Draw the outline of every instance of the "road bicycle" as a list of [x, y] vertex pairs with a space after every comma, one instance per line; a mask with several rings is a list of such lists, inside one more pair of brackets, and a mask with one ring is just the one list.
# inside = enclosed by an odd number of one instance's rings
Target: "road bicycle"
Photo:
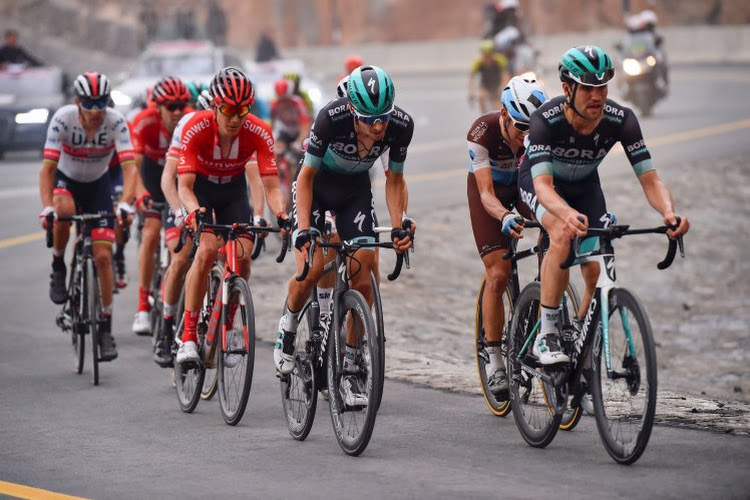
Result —
[[[361, 293], [348, 286], [352, 276], [357, 273], [355, 251], [365, 248], [393, 248], [392, 242], [365, 242], [347, 241], [332, 243], [324, 242], [311, 242], [303, 272], [295, 278], [301, 282], [307, 275], [316, 246], [336, 252], [335, 265], [336, 279], [330, 303], [330, 311], [321, 311], [315, 286], [299, 315], [299, 325], [295, 340], [294, 370], [288, 375], [279, 375], [283, 406], [289, 431], [293, 438], [301, 441], [307, 437], [312, 427], [316, 413], [318, 392], [327, 389], [330, 412], [335, 436], [342, 450], [348, 455], [357, 456], [365, 450], [371, 438], [383, 391], [384, 337], [376, 325], [371, 307]], [[345, 377], [355, 377], [366, 398], [366, 404], [347, 405], [345, 401], [343, 385]], [[388, 278], [391, 282], [398, 277], [404, 264], [409, 268], [409, 257], [407, 252], [397, 255], [395, 268]], [[345, 345], [355, 348], [354, 371], [344, 372]], [[413, 239], [412, 232], [403, 229], [400, 238], [409, 236]]]
[[[252, 297], [247, 281], [237, 273], [239, 262], [238, 251], [243, 251], [237, 243], [238, 238], [251, 234], [279, 231], [266, 226], [255, 226], [245, 223], [236, 223], [229, 225], [204, 223], [204, 216], [201, 212], [197, 217], [198, 225], [190, 255], [191, 260], [197, 250], [201, 232], [209, 231], [225, 239], [224, 251], [225, 261], [223, 270], [214, 265], [208, 276], [209, 286], [200, 311], [197, 332], [199, 353], [202, 361], [195, 363], [174, 364], [177, 397], [181, 409], [187, 413], [193, 412], [203, 392], [206, 369], [215, 367], [220, 405], [223, 418], [228, 425], [236, 425], [241, 419], [246, 408], [252, 383], [255, 353], [255, 319]], [[173, 354], [179, 348], [184, 325], [184, 314], [177, 325]], [[277, 260], [281, 261], [286, 252], [286, 245]]]
[[[64, 332], [70, 332], [74, 358], [73, 372], [81, 374], [84, 368], [86, 336], [89, 335], [92, 349], [92, 384], [99, 385], [100, 342], [99, 328], [103, 321], [101, 292], [93, 252], [92, 230], [100, 226], [101, 221], [114, 219], [116, 215], [109, 213], [83, 214], [56, 217], [52, 214], [47, 214], [46, 246], [51, 249], [53, 242], [53, 228], [55, 223], [75, 222], [76, 236], [67, 287], [66, 300], [56, 319], [56, 324]], [[122, 214], [124, 220], [127, 214]]]
[[[518, 274], [518, 261], [533, 256], [538, 256], [537, 274], [533, 281], [539, 281], [539, 272], [543, 255], [549, 246], [549, 236], [539, 222], [531, 220], [518, 220], [524, 224], [524, 231], [535, 228], [541, 230], [535, 246], [519, 251], [518, 246], [519, 240], [511, 237], [509, 248], [502, 258], [511, 261], [511, 272], [508, 283], [503, 293], [501, 306], [505, 312], [506, 323], [503, 327], [503, 341], [500, 349], [504, 358], [507, 353], [508, 336], [513, 311], [520, 294], [520, 282]], [[478, 375], [483, 396], [488, 407], [494, 415], [504, 417], [508, 415], [512, 409], [510, 399], [500, 400], [493, 395], [488, 386], [488, 377], [486, 366], [489, 362], [489, 356], [486, 350], [488, 346], [483, 325], [482, 305], [485, 283], [483, 278], [479, 291], [476, 304], [475, 323], [475, 347]], [[580, 304], [580, 298], [574, 286], [571, 282], [565, 291], [561, 304], [561, 315], [565, 325], [570, 324], [576, 317]], [[560, 429], [568, 431], [572, 431], [577, 425], [582, 415], [582, 411], [580, 405], [573, 408], [569, 408], [560, 423]]]
[[[586, 236], [598, 236], [599, 248], [582, 248], [582, 241], [593, 242], [596, 238], [576, 238], [571, 244], [570, 254], [560, 267], [565, 268], [585, 260], [597, 260], [601, 270], [596, 289], [580, 328], [574, 324], [563, 327], [561, 333], [561, 346], [572, 362], [543, 366], [533, 356], [531, 347], [540, 326], [540, 284], [532, 281], [520, 294], [512, 317], [507, 360], [512, 408], [518, 429], [528, 444], [534, 447], [545, 447], [553, 440], [566, 407], [578, 406], [588, 387], [592, 396], [595, 419], [600, 437], [609, 455], [619, 464], [632, 464], [642, 455], [649, 441], [655, 414], [657, 386], [657, 364], [652, 328], [645, 309], [637, 297], [627, 289], [616, 286], [613, 240], [627, 235], [642, 234], [666, 234], [668, 226], [631, 230], [628, 225], [613, 225], [603, 229], [589, 228]], [[670, 241], [666, 258], [657, 265], [658, 269], [667, 269], [674, 259], [678, 245], [684, 258], [682, 236]]]

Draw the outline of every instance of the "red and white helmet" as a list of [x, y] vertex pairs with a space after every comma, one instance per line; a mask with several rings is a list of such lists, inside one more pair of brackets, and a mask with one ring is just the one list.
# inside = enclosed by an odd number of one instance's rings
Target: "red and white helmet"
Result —
[[244, 72], [235, 67], [226, 67], [218, 72], [213, 79], [210, 85], [210, 91], [214, 98], [214, 102], [218, 105], [226, 104], [239, 106], [252, 105], [255, 99], [255, 89], [253, 84]]
[[111, 88], [108, 78], [104, 74], [96, 72], [86, 72], [81, 74], [75, 79], [73, 84], [75, 95], [80, 99], [92, 100], [109, 99]]
[[178, 78], [169, 76], [168, 76], [158, 82], [153, 88], [152, 99], [158, 104], [175, 101], [182, 101], [187, 102], [190, 98], [190, 94], [185, 84]]

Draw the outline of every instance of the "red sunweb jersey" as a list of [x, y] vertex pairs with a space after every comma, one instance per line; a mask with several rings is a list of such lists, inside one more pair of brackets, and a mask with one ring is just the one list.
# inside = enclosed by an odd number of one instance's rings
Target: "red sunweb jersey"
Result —
[[136, 154], [142, 154], [158, 165], [163, 166], [165, 162], [165, 157], [170, 143], [171, 135], [162, 125], [160, 114], [156, 108], [146, 108], [135, 116], [131, 125], [131, 136], [134, 150]]
[[245, 165], [256, 151], [260, 176], [278, 175], [274, 150], [274, 138], [269, 126], [261, 119], [251, 114], [247, 115], [241, 127], [238, 135], [234, 140], [226, 157], [222, 157], [218, 134], [218, 129], [213, 110], [205, 110], [193, 114], [184, 126], [181, 137], [182, 148], [179, 155], [178, 174], [196, 173], [206, 176], [232, 176], [244, 173]]

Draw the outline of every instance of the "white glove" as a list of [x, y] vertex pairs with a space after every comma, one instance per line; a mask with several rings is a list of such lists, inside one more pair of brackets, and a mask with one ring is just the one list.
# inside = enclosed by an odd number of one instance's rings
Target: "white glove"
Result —
[[40, 223], [43, 229], [46, 229], [47, 221], [47, 217], [49, 214], [53, 214], [56, 219], [56, 215], [53, 206], [46, 206], [42, 211], [39, 216]]
[[175, 227], [180, 228], [183, 226], [187, 213], [185, 208], [181, 206], [175, 213], [174, 216], [174, 221]]
[[117, 206], [117, 216], [120, 216], [123, 209], [127, 213], [128, 219], [132, 219], [135, 213], [134, 207], [128, 203], [123, 201], [120, 201]]

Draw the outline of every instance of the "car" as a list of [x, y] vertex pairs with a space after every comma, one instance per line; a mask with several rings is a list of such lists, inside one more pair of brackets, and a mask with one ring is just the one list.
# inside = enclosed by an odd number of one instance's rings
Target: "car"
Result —
[[22, 65], [9, 65], [0, 71], [0, 158], [8, 151], [36, 149], [41, 152], [44, 146], [48, 125], [55, 111], [66, 102], [66, 77], [59, 67], [26, 67]]
[[127, 115], [134, 109], [139, 109], [145, 102], [147, 90], [165, 76], [175, 76], [186, 82], [193, 81], [208, 84], [216, 73], [221, 69], [228, 66], [234, 66], [244, 70], [243, 60], [239, 53], [228, 47], [218, 47], [208, 40], [172, 40], [174, 41], [154, 42], [147, 46], [130, 71], [116, 76], [112, 94], [112, 98], [116, 109]]

